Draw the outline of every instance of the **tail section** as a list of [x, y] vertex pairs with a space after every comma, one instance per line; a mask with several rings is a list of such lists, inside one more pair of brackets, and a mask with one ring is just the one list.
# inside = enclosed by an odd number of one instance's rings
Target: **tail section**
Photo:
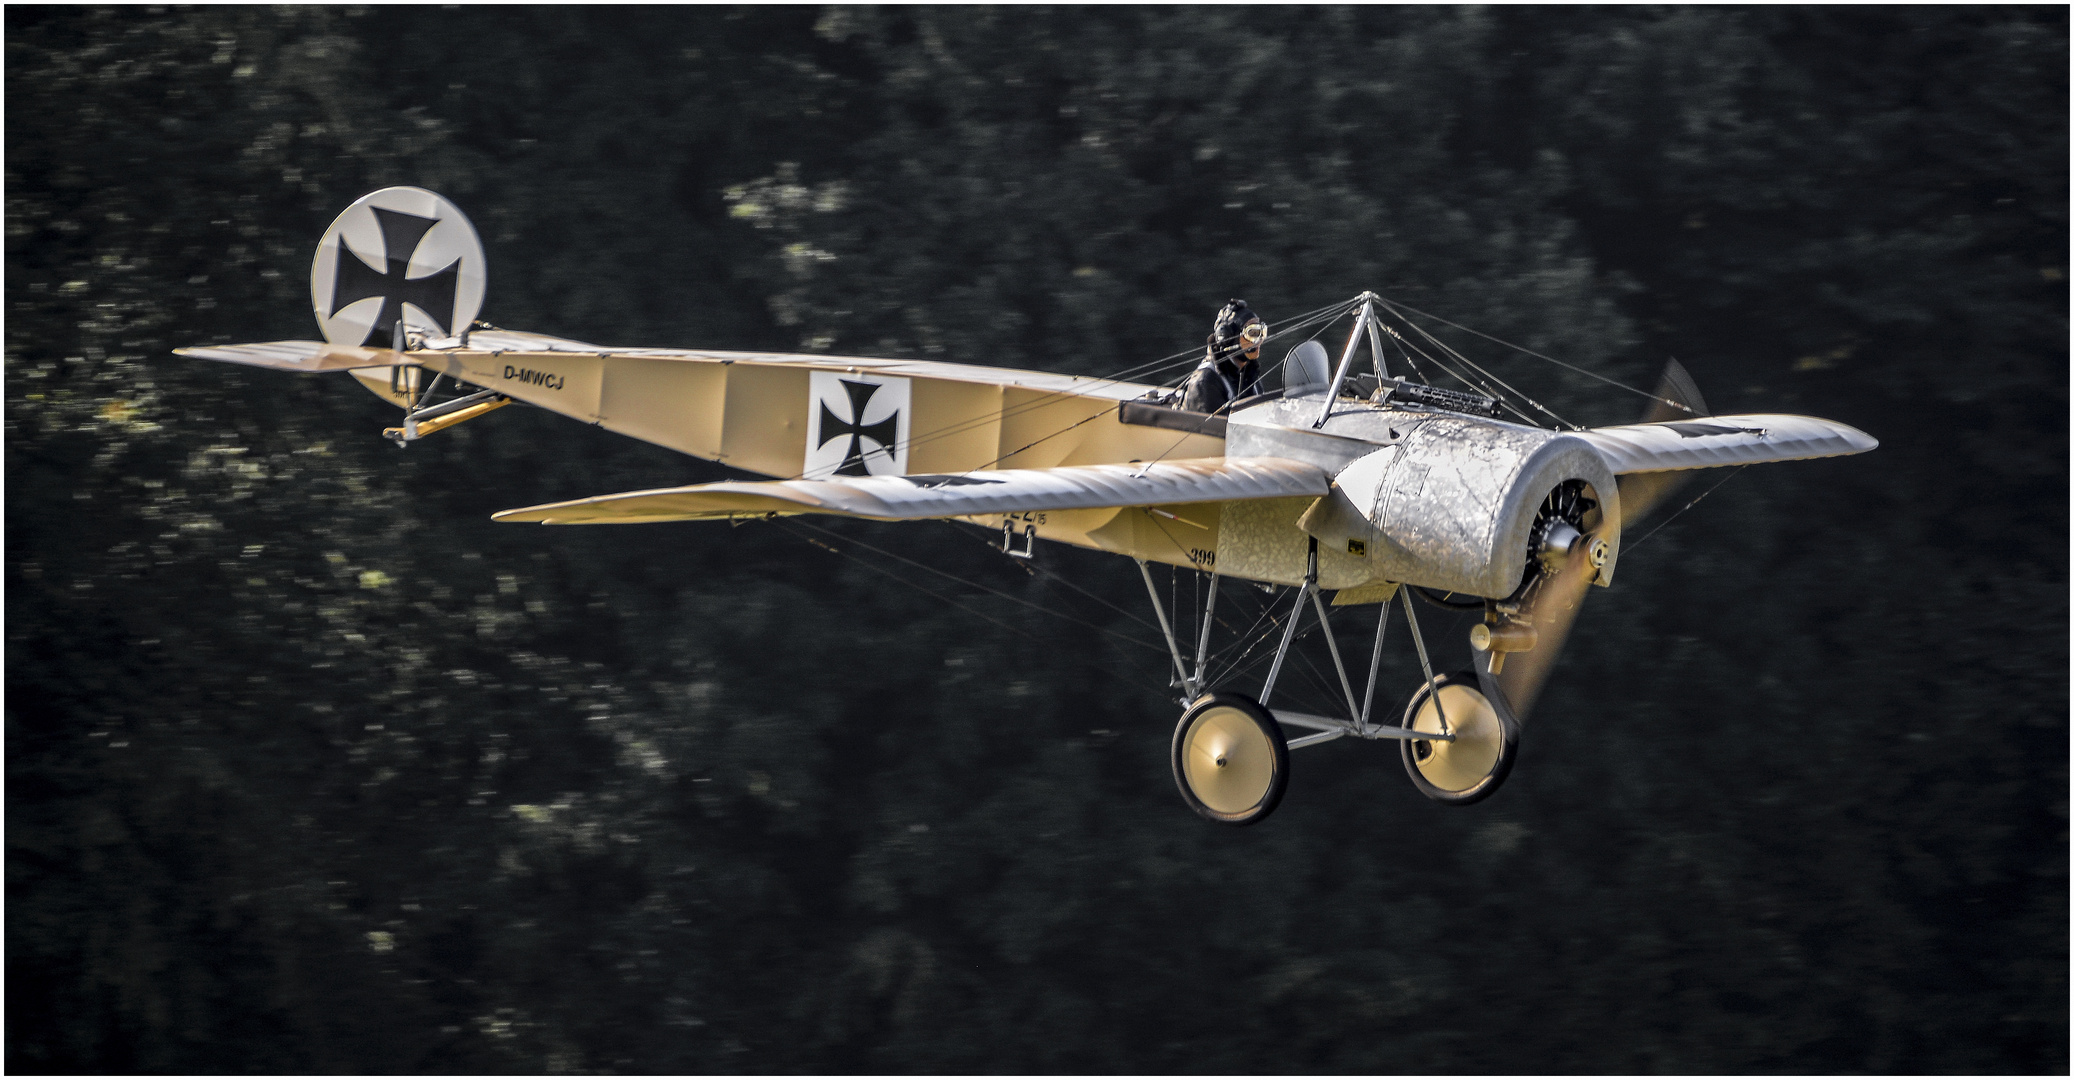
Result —
[[296, 372], [348, 371], [374, 394], [400, 407], [410, 408], [431, 376], [405, 354], [427, 342], [462, 337], [480, 312], [486, 284], [486, 261], [478, 234], [460, 209], [440, 195], [422, 188], [401, 186], [377, 190], [355, 201], [335, 219], [318, 242], [310, 277], [312, 309], [324, 341], [285, 341], [175, 349], [179, 355]]
[[460, 334], [478, 315], [485, 290], [486, 264], [479, 237], [465, 215], [446, 198], [416, 187], [390, 187], [363, 196], [339, 215], [320, 240], [310, 276], [313, 311], [327, 343], [344, 346], [404, 348], [400, 327], [429, 337], [448, 338]]

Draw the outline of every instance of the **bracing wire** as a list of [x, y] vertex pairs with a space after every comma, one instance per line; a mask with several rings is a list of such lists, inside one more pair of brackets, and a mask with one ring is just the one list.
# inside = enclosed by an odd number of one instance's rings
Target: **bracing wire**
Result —
[[[1343, 303], [1329, 308], [1322, 308], [1296, 320], [1284, 330], [1270, 335], [1263, 342], [1263, 349], [1267, 340], [1299, 332], [1315, 318], [1318, 326], [1306, 341], [1314, 340], [1340, 319], [1354, 311], [1358, 300]], [[1164, 460], [1189, 437], [1187, 432], [1178, 437], [1159, 454], [1145, 462], [1140, 474], [1151, 465]], [[1210, 415], [1214, 416], [1225, 413], [1241, 399], [1234, 399], [1223, 404]], [[1286, 362], [1286, 358], [1263, 372], [1263, 376], [1279, 371]], [[1317, 312], [1334, 312], [1329, 318], [1318, 317]]]
[[1685, 512], [1719, 489], [1747, 468], [1749, 462], [1739, 467], [1667, 517], [1648, 532], [1631, 544], [1623, 544], [1621, 555], [1629, 554]]
[[[906, 445], [910, 448], [952, 436], [1033, 410], [1058, 404], [1060, 398], [1084, 397], [1108, 384], [1123, 383], [1136, 376], [1192, 363], [1198, 355], [1198, 350], [1192, 348], [1168, 356], [1097, 377], [1069, 391], [1046, 396], [1019, 406], [1010, 406], [910, 437]], [[1350, 310], [1350, 303], [1343, 301], [1301, 314], [1285, 321], [1280, 329], [1270, 334], [1268, 340], [1288, 337], [1316, 321], [1328, 325]], [[986, 464], [990, 465], [1015, 455], [1062, 432], [1055, 432]]]
[[[1108, 628], [1071, 615], [1046, 608], [997, 589], [963, 579], [947, 572], [885, 550], [848, 536], [804, 522], [798, 522], [793, 524], [939, 576], [963, 586], [988, 593], [1030, 609], [1075, 623], [1130, 644], [1162, 652], [1164, 647], [1119, 633]], [[783, 528], [791, 528], [788, 524], [779, 519], [767, 519]]]
[[[868, 569], [893, 579], [935, 599], [1011, 632], [1024, 636], [1034, 636], [1025, 631], [964, 605], [953, 599], [863, 560], [830, 544], [802, 536], [792, 529], [781, 524], [780, 528], [807, 543], [849, 559]], [[766, 519], [776, 524], [776, 519]]]
[[[1571, 424], [1537, 401], [1483, 369], [1458, 351], [1451, 348], [1407, 317], [1388, 300], [1378, 298], [1381, 304], [1436, 347], [1521, 399], [1531, 406], [1547, 415], [1562, 425], [1576, 429], [1577, 425]], [[1524, 419], [1532, 420], [1521, 410], [1507, 401], [1507, 406]], [[1429, 355], [1428, 359], [1457, 377], [1463, 378]], [[1494, 397], [1504, 400], [1503, 395], [1492, 393]], [[1477, 385], [1470, 380], [1463, 379], [1473, 385]], [[1479, 387], [1488, 391], [1488, 387]]]
[[[925, 595], [1017, 635], [1039, 642], [1043, 640], [1030, 632], [1011, 625], [901, 576], [830, 544], [807, 537], [781, 524], [780, 528], [802, 541], [832, 552], [867, 569], [913, 589]], [[1140, 689], [1165, 697], [1169, 688], [1158, 687], [1138, 676], [1120, 672], [1099, 664], [1091, 664], [1095, 669]], [[1164, 652], [1160, 647], [1123, 636], [1091, 624], [1086, 624], [1100, 631], [1128, 642]], [[911, 561], [900, 559], [923, 569], [927, 569], [964, 584], [971, 584], [955, 577]], [[899, 557], [859, 542], [859, 546], [899, 560]], [[1059, 614], [1024, 602], [1016, 601], [1049, 614]], [[858, 543], [848, 538], [832, 533], [827, 533], [847, 543]], [[1060, 616], [1076, 622], [1082, 621], [1066, 616]], [[768, 519], [777, 524], [777, 519]]]
[[[1019, 562], [1018, 565], [1074, 591], [1132, 621], [1149, 631], [1157, 632], [1158, 628], [1130, 611], [1076, 584], [1064, 576], [1032, 560]], [[967, 523], [940, 518], [960, 535], [967, 536], [996, 553], [1000, 550], [991, 541], [956, 528]]]
[[[1228, 669], [1221, 672], [1214, 682], [1221, 683], [1249, 675], [1273, 659], [1274, 652], [1270, 650], [1247, 661], [1244, 655]], [[1299, 631], [1292, 640], [1289, 657], [1298, 665], [1310, 668], [1317, 681], [1322, 685], [1325, 681], [1308, 657], [1297, 649], [1298, 643], [1307, 642], [1316, 634], [1318, 627], [1314, 624]], [[1271, 628], [1246, 651], [1248, 656], [1265, 641], [1278, 637], [1281, 624], [1278, 619]], [[1295, 674], [1300, 668], [1285, 665], [1284, 671]]]
[[[1261, 645], [1278, 636], [1282, 629], [1282, 619], [1275, 614], [1285, 594], [1280, 589], [1264, 604], [1259, 615], [1247, 632], [1216, 653], [1213, 657], [1222, 666], [1215, 681], [1221, 682], [1247, 673], [1269, 658], [1271, 654], [1248, 660]], [[1237, 658], [1229, 658], [1231, 652], [1244, 646]], [[1263, 618], [1268, 625], [1256, 632]]]
[[[1192, 362], [1197, 352], [1193, 349], [1090, 380], [1069, 391], [1054, 392], [1016, 406], [1007, 406], [908, 438], [905, 446], [910, 449], [1043, 408], [1053, 407], [1066, 399], [1090, 397], [1093, 391], [1107, 384], [1124, 382], [1128, 376]], [[1346, 301], [1307, 312], [1287, 321], [1282, 330], [1270, 334], [1269, 340], [1300, 332], [1304, 327], [1322, 319], [1324, 326], [1340, 317], [1348, 306]], [[986, 469], [1107, 414], [1110, 410], [1105, 408], [966, 471]], [[789, 479], [800, 479], [804, 474], [796, 474]]]
[[[1237, 634], [1224, 646], [1214, 649], [1206, 660], [1205, 667], [1211, 664], [1226, 665], [1232, 652], [1244, 646], [1247, 654], [1269, 635], [1279, 629], [1280, 623], [1272, 618], [1275, 606], [1282, 596], [1278, 588], [1270, 599], [1260, 606], [1246, 630]], [[1206, 686], [1222, 681], [1230, 675], [1238, 663], [1244, 661], [1244, 654], [1239, 659], [1221, 668], [1216, 676], [1206, 679]], [[1256, 639], [1255, 635], [1264, 620], [1268, 622], [1270, 628]], [[1230, 629], [1232, 624], [1219, 618], [1218, 624]]]
[[1303, 688], [1311, 693], [1324, 695], [1324, 700], [1334, 704], [1322, 708], [1307, 694], [1292, 691], [1291, 696], [1301, 703], [1308, 704], [1319, 715], [1333, 715], [1346, 707], [1346, 703], [1335, 680], [1327, 677], [1322, 669], [1309, 655], [1297, 655], [1293, 657], [1302, 667], [1302, 673], [1309, 685]]
[[[1489, 395], [1514, 414], [1531, 425], [1535, 423], [1532, 417], [1516, 405], [1505, 395], [1464, 375], [1411, 342], [1400, 340], [1407, 348], [1407, 356], [1415, 350], [1437, 368], [1461, 382]], [[1424, 331], [1406, 320], [1407, 324], [1424, 335]], [[1549, 411], [1550, 416], [1561, 422], [1561, 418]]]
[[1524, 347], [1503, 340], [1410, 306], [1390, 301], [1385, 302], [1415, 313], [1522, 353], [1545, 361], [1630, 392], [1677, 408], [1689, 414], [1694, 412], [1689, 406], [1628, 385]]

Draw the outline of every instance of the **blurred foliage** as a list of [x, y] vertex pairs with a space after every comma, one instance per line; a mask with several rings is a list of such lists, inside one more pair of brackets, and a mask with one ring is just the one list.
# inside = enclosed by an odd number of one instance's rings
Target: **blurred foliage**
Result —
[[[9, 8], [6, 17], [8, 1068], [13, 1071], [2064, 1072], [2067, 1068], [2067, 17], [2064, 9]], [[1088, 630], [1152, 640], [1146, 627], [941, 525], [515, 530], [485, 520], [503, 506], [726, 476], [726, 470], [519, 409], [396, 451], [375, 435], [391, 414], [351, 384], [174, 359], [177, 345], [311, 336], [302, 266], [328, 220], [359, 194], [392, 182], [434, 187], [471, 213], [489, 249], [492, 322], [591, 340], [910, 355], [1101, 374], [1192, 348], [1230, 295], [1277, 319], [1369, 289], [1630, 383], [1677, 355], [1720, 410], [1803, 411], [1856, 423], [1884, 441], [1872, 456], [1753, 471], [1629, 550], [1617, 588], [1593, 597], [1505, 793], [1467, 812], [1418, 800], [1387, 746], [1309, 750], [1275, 819], [1237, 833], [1198, 823], [1171, 792], [1161, 655]], [[1458, 335], [1449, 339], [1581, 422], [1628, 420], [1635, 399]], [[1134, 567], [1047, 546], [1042, 567], [1136, 613]], [[925, 577], [864, 543], [1085, 621], [1065, 623], [934, 578], [950, 605], [884, 576]], [[1392, 651], [1385, 686], [1409, 688], [1415, 665]]]

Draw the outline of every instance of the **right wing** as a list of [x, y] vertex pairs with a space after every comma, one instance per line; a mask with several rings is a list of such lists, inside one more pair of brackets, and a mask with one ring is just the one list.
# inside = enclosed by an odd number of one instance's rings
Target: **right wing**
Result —
[[1570, 433], [1594, 445], [1616, 475], [1806, 459], [1862, 453], [1878, 447], [1876, 439], [1851, 426], [1819, 418], [1784, 414], [1746, 414], [1698, 417], [1688, 420], [1605, 427]]
[[1332, 480], [1324, 470], [1304, 462], [1277, 458], [1198, 458], [1163, 462], [1014, 469], [935, 475], [879, 476], [832, 479], [718, 483], [623, 493], [502, 511], [493, 520], [550, 524], [635, 523], [814, 513], [882, 520], [912, 520], [1042, 511], [1215, 502], [1327, 494]]

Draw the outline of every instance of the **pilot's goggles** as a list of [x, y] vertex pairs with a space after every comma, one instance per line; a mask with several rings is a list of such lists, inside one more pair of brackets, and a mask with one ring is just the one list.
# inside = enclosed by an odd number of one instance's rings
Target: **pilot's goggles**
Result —
[[1268, 335], [1268, 328], [1264, 322], [1255, 321], [1246, 325], [1240, 332], [1239, 337], [1240, 341], [1249, 349], [1257, 347], [1263, 343]]

